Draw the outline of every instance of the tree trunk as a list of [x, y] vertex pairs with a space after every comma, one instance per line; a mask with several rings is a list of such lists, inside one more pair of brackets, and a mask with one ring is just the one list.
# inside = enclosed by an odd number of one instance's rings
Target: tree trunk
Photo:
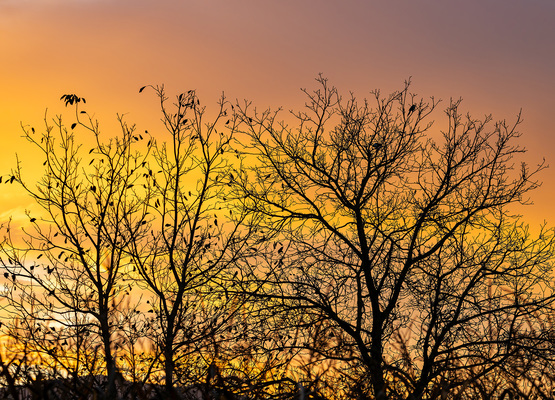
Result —
[[104, 395], [105, 400], [117, 400], [117, 393], [116, 382], [117, 370], [111, 349], [111, 334], [108, 321], [108, 310], [103, 310], [100, 314], [100, 323], [102, 339], [103, 343], [106, 367], [107, 375], [107, 386]]
[[175, 398], [174, 393], [174, 381], [173, 377], [174, 373], [173, 348], [173, 334], [169, 332], [173, 332], [173, 324], [168, 324], [167, 330], [168, 334], [166, 338], [165, 337], [166, 341], [164, 349], [164, 358], [165, 386], [165, 390], [167, 398], [171, 399]]
[[373, 320], [372, 341], [370, 348], [370, 359], [367, 364], [369, 366], [371, 383], [376, 400], [388, 400], [387, 389], [387, 385], [384, 378], [383, 361], [382, 325], [382, 322], [376, 307]]

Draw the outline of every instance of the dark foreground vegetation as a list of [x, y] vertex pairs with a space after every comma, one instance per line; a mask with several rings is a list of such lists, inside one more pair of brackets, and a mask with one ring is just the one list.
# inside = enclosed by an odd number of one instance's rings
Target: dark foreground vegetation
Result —
[[61, 97], [75, 116], [46, 119], [44, 128], [25, 127], [25, 138], [42, 153], [43, 176], [38, 183], [25, 179], [26, 165], [19, 164], [4, 181], [22, 186], [37, 204], [26, 223], [5, 220], [0, 250], [3, 285], [1, 294], [3, 344], [0, 363], [1, 397], [9, 399], [449, 399], [551, 399], [554, 394], [554, 303], [553, 278], [554, 231], [545, 227], [530, 229], [514, 212], [515, 206], [528, 203], [543, 164], [533, 167], [519, 163], [523, 149], [518, 146], [520, 116], [512, 123], [462, 114], [460, 100], [447, 104], [435, 127], [430, 120], [439, 102], [420, 99], [406, 87], [386, 97], [375, 91], [369, 101], [343, 97], [320, 76], [316, 91], [306, 90], [306, 108], [290, 114], [254, 108], [249, 102], [231, 103], [222, 97], [216, 108], [206, 110], [192, 90], [169, 99], [162, 87], [144, 87], [160, 99], [163, 131], [147, 133], [119, 118], [120, 133], [103, 135], [99, 124], [85, 111], [85, 100], [73, 94]]

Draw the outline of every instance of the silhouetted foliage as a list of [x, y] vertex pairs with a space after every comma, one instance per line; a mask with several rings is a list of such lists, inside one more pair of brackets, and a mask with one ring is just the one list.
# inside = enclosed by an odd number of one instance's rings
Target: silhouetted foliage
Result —
[[[446, 107], [446, 129], [432, 136], [430, 117], [438, 102], [421, 100], [409, 92], [408, 82], [403, 90], [384, 97], [373, 91], [374, 102], [358, 101], [352, 96], [345, 100], [321, 77], [319, 90], [307, 93], [306, 110], [293, 114], [298, 123], [292, 127], [278, 120], [278, 112], [252, 110], [248, 102], [241, 109], [244, 152], [254, 156], [236, 172], [235, 198], [257, 223], [259, 235], [253, 243], [254, 256], [243, 264], [244, 278], [257, 287], [253, 295], [272, 306], [272, 313], [283, 315], [290, 323], [276, 326], [285, 333], [301, 328], [307, 337], [318, 335], [316, 343], [305, 340], [290, 345], [320, 354], [323, 360], [336, 361], [364, 398], [435, 398], [438, 385], [443, 396], [495, 372], [519, 355], [535, 350], [536, 357], [552, 359], [551, 328], [537, 335], [543, 314], [552, 315], [554, 298], [551, 283], [554, 243], [553, 230], [544, 228], [534, 236], [511, 209], [511, 205], [526, 203], [528, 193], [538, 186], [535, 176], [543, 167], [514, 166], [515, 157], [524, 151], [513, 143], [519, 136], [520, 115], [512, 126], [504, 121], [479, 120], [460, 114], [460, 101], [453, 101]], [[326, 324], [324, 332], [313, 331], [318, 324]]]
[[73, 132], [65, 129], [60, 116], [52, 124], [46, 121], [45, 132], [37, 136], [33, 130], [25, 130], [25, 138], [41, 151], [44, 158], [44, 174], [38, 185], [27, 184], [20, 163], [13, 174], [42, 210], [38, 216], [28, 215], [31, 225], [20, 231], [9, 224], [1, 250], [3, 254], [1, 263], [10, 279], [1, 295], [7, 302], [6, 311], [15, 318], [8, 325], [8, 334], [33, 357], [39, 357], [44, 374], [54, 378], [87, 374], [97, 375], [105, 373], [109, 378], [105, 398], [115, 398], [115, 378], [119, 372], [116, 359], [121, 348], [130, 346], [141, 335], [131, 332], [131, 326], [141, 325], [134, 303], [139, 299], [130, 300], [129, 258], [124, 251], [126, 242], [130, 239], [123, 224], [128, 220], [145, 218], [145, 211], [141, 199], [144, 195], [138, 181], [143, 179], [139, 169], [145, 162], [143, 156], [133, 150], [134, 137], [133, 130], [120, 118], [121, 135], [105, 143], [101, 141], [98, 124], [86, 116], [85, 123], [79, 120], [79, 114], [76, 107], [77, 124], [83, 129], [82, 135], [88, 133], [95, 145], [87, 154], [91, 160], [87, 163], [83, 158], [83, 151]]
[[[234, 116], [227, 116], [231, 105], [222, 98], [216, 115], [212, 121], [206, 122], [205, 111], [194, 91], [178, 94], [172, 110], [168, 109], [164, 87], [152, 87], [160, 100], [166, 138], [161, 135], [162, 142], [154, 141], [152, 147], [152, 159], [147, 173], [149, 193], [144, 200], [149, 218], [138, 228], [147, 239], [133, 241], [128, 248], [138, 275], [138, 283], [150, 293], [150, 323], [155, 334], [152, 338], [156, 349], [156, 357], [160, 359], [166, 388], [169, 394], [175, 384], [188, 385], [205, 378], [208, 370], [220, 361], [221, 342], [232, 338], [230, 323], [243, 304], [243, 298], [227, 290], [226, 281], [230, 276], [234, 260], [241, 248], [238, 232], [243, 216], [232, 222], [227, 216], [228, 208], [223, 197], [224, 190], [218, 179], [226, 175], [229, 165], [227, 156], [234, 125], [222, 122]], [[137, 222], [129, 221], [126, 225], [133, 227]], [[136, 236], [135, 231], [130, 231], [129, 236]]]
[[434, 98], [424, 102], [405, 88], [385, 97], [375, 90], [372, 101], [344, 98], [320, 76], [317, 91], [304, 91], [308, 98], [305, 109], [291, 114], [292, 126], [280, 120], [280, 112], [258, 111], [248, 102], [232, 104], [222, 97], [212, 115], [204, 108], [193, 89], [177, 95], [171, 106], [163, 87], [143, 85], [138, 93], [153, 91], [160, 101], [162, 132], [140, 134], [119, 116], [120, 134], [104, 138], [96, 121], [79, 109], [86, 100], [70, 93], [61, 97], [66, 106], [75, 106], [75, 121], [65, 125], [60, 117], [47, 121], [42, 135], [25, 127], [25, 138], [44, 155], [44, 175], [35, 187], [26, 180], [20, 162], [4, 182], [20, 184], [42, 211], [29, 212], [22, 227], [14, 220], [3, 225], [5, 237], [0, 248], [4, 287], [0, 296], [7, 318], [1, 327], [6, 345], [0, 356], [0, 395], [8, 398], [151, 399], [467, 399], [552, 398], [554, 391], [553, 302], [552, 278], [554, 231], [543, 226], [534, 235], [514, 211], [514, 205], [526, 204], [544, 164], [532, 168], [515, 162], [524, 150], [517, 145], [520, 114], [513, 124], [461, 114], [461, 101], [452, 101], [445, 110], [445, 124], [434, 130], [430, 116], [439, 104]]

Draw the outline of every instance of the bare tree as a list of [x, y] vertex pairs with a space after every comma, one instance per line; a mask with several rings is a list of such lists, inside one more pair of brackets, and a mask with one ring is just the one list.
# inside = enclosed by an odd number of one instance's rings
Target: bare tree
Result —
[[[62, 96], [67, 105], [75, 105], [76, 123], [66, 127], [59, 116], [40, 135], [25, 127], [25, 138], [44, 154], [44, 176], [37, 186], [28, 183], [19, 164], [8, 181], [21, 184], [43, 211], [30, 213], [27, 226], [4, 225], [5, 237], [0, 248], [5, 286], [0, 295], [11, 318], [3, 327], [12, 344], [2, 356], [0, 381], [16, 396], [19, 382], [38, 387], [49, 378], [72, 377], [67, 393], [95, 396], [82, 378], [97, 379], [105, 400], [127, 396], [115, 382], [123, 375], [154, 396], [163, 382], [165, 398], [178, 398], [190, 384], [206, 397], [313, 398], [433, 399], [528, 395], [548, 396], [552, 388], [554, 295], [551, 280], [554, 231], [543, 226], [533, 235], [511, 207], [528, 203], [528, 193], [538, 186], [536, 175], [545, 167], [514, 166], [523, 149], [516, 146], [520, 114], [514, 124], [461, 115], [459, 100], [448, 104], [444, 130], [434, 131], [429, 119], [438, 102], [421, 100], [409, 92], [409, 84], [386, 98], [374, 91], [374, 104], [349, 97], [346, 101], [320, 76], [318, 91], [308, 92], [306, 110], [292, 114], [298, 123], [292, 127], [279, 120], [279, 112], [257, 111], [248, 104], [233, 106], [223, 98], [211, 119], [193, 90], [179, 95], [171, 108], [163, 87], [151, 87], [160, 99], [164, 132], [145, 138], [120, 117], [121, 135], [102, 141], [98, 123], [78, 109], [85, 100], [73, 95]], [[91, 136], [92, 149], [83, 149], [74, 132]], [[138, 354], [137, 341], [151, 342], [153, 350]]]
[[[162, 120], [167, 138], [144, 137], [120, 118], [121, 136], [102, 142], [98, 123], [87, 116], [85, 121], [79, 106], [85, 100], [73, 95], [62, 96], [67, 105], [75, 105], [76, 123], [65, 127], [60, 116], [39, 136], [33, 128], [25, 128], [25, 136], [45, 157], [43, 178], [36, 187], [24, 180], [20, 164], [9, 181], [20, 183], [44, 212], [29, 216], [29, 225], [19, 229], [11, 224], [5, 226], [5, 239], [1, 247], [6, 286], [2, 295], [8, 302], [6, 309], [12, 318], [5, 331], [18, 343], [14, 348], [27, 344], [21, 357], [32, 356], [44, 379], [71, 378], [75, 386], [68, 392], [84, 394], [83, 375], [97, 379], [96, 386], [102, 386], [106, 375], [109, 382], [102, 396], [109, 399], [125, 396], [116, 380], [121, 376], [143, 385], [165, 383], [165, 397], [177, 397], [184, 386], [195, 385], [205, 392], [240, 393], [260, 391], [262, 398], [265, 388], [280, 382], [275, 376], [288, 363], [258, 343], [268, 339], [265, 332], [252, 330], [244, 290], [239, 289], [241, 277], [235, 265], [239, 258], [251, 257], [246, 248], [252, 228], [243, 223], [248, 214], [232, 212], [225, 194], [230, 190], [231, 162], [240, 158], [228, 145], [238, 122], [231, 105], [222, 98], [214, 118], [209, 123], [194, 91], [180, 94], [172, 110], [167, 109], [167, 99], [163, 87], [152, 87], [161, 100]], [[75, 136], [90, 133], [94, 146], [87, 152]], [[140, 339], [152, 344], [152, 349], [138, 354], [137, 343]], [[143, 142], [143, 155], [134, 151]]]
[[[50, 365], [52, 371], [61, 371], [61, 376], [77, 377], [86, 374], [107, 374], [108, 383], [102, 397], [109, 399], [117, 398], [115, 381], [119, 373], [116, 359], [126, 336], [121, 333], [137, 324], [136, 307], [128, 300], [131, 289], [128, 273], [129, 261], [124, 249], [129, 240], [139, 240], [138, 236], [128, 237], [129, 228], [123, 224], [131, 221], [140, 226], [145, 217], [146, 209], [143, 199], [147, 194], [142, 184], [145, 158], [133, 149], [140, 138], [120, 117], [121, 135], [106, 141], [102, 140], [98, 123], [77, 107], [86, 101], [74, 95], [66, 95], [61, 98], [69, 105], [75, 104], [76, 120], [70, 127], [63, 124], [61, 116], [57, 117], [52, 124], [45, 118], [45, 131], [41, 134], [36, 133], [34, 128], [25, 127], [25, 138], [43, 154], [45, 172], [38, 185], [25, 181], [22, 167], [19, 163], [11, 178], [20, 184], [42, 210], [38, 215], [28, 214], [30, 224], [21, 228], [7, 225], [5, 238], [1, 246], [4, 275], [8, 281], [6, 288], [0, 295], [8, 301], [7, 310], [18, 324], [9, 326], [12, 337], [27, 341], [33, 351], [40, 356], [43, 372]], [[90, 150], [83, 149], [76, 135], [77, 131], [82, 135], [91, 135], [83, 141], [95, 144]]]
[[214, 117], [208, 121], [205, 111], [194, 91], [179, 94], [172, 108], [167, 106], [168, 99], [163, 87], [151, 87], [160, 99], [163, 123], [168, 137], [153, 143], [153, 160], [148, 174], [151, 191], [148, 200], [149, 223], [145, 227], [148, 231], [148, 239], [130, 242], [129, 250], [140, 277], [140, 284], [153, 295], [150, 302], [151, 322], [156, 333], [155, 344], [162, 367], [167, 396], [174, 395], [175, 384], [185, 385], [209, 379], [216, 367], [232, 331], [230, 325], [244, 301], [227, 286], [233, 275], [232, 264], [241, 251], [243, 237], [248, 231], [239, 231], [244, 214], [231, 219], [226, 201], [223, 179], [228, 175], [231, 155], [229, 145], [237, 121], [227, 101], [222, 97]]
[[[235, 198], [257, 223], [257, 235], [251, 243], [255, 250], [251, 259], [243, 262], [243, 287], [264, 304], [272, 304], [272, 313], [286, 315], [291, 323], [282, 327], [285, 333], [300, 329], [310, 335], [316, 323], [329, 324], [319, 341], [288, 342], [290, 346], [320, 353], [325, 358], [359, 371], [359, 395], [381, 399], [399, 398], [416, 399], [433, 397], [438, 384], [446, 394], [495, 371], [518, 352], [527, 350], [523, 334], [531, 319], [554, 310], [551, 277], [554, 232], [544, 227], [534, 236], [510, 207], [528, 202], [527, 194], [538, 186], [536, 175], [545, 165], [530, 169], [527, 165], [515, 166], [515, 158], [525, 151], [514, 144], [519, 135], [520, 114], [514, 124], [462, 115], [459, 101], [452, 101], [445, 110], [446, 128], [436, 133], [429, 119], [438, 102], [432, 98], [428, 103], [409, 93], [409, 82], [402, 90], [385, 97], [374, 91], [374, 106], [366, 100], [359, 102], [351, 95], [346, 101], [320, 76], [318, 90], [309, 93], [305, 110], [294, 114], [298, 124], [292, 127], [279, 120], [279, 112], [258, 112], [247, 103], [240, 107], [243, 153], [253, 155], [235, 175]], [[549, 334], [536, 335], [534, 345], [550, 353]]]

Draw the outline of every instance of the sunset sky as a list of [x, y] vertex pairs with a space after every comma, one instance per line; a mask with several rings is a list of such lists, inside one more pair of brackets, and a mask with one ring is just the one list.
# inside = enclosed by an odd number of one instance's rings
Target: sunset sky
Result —
[[[321, 73], [344, 94], [352, 91], [359, 97], [368, 96], [371, 89], [380, 88], [385, 94], [402, 87], [404, 80], [412, 77], [412, 90], [425, 98], [433, 95], [447, 104], [450, 97], [464, 99], [463, 108], [477, 117], [492, 113], [495, 119], [514, 120], [519, 110], [523, 110], [522, 138], [519, 143], [529, 150], [525, 159], [532, 163], [545, 159], [552, 167], [542, 174], [543, 187], [533, 194], [534, 206], [524, 211], [526, 219], [535, 225], [545, 220], [555, 226], [555, 138], [553, 118], [555, 114], [555, 0], [411, 0], [372, 1], [368, 0], [179, 0], [0, 0], [0, 133], [4, 155], [0, 159], [0, 175], [6, 176], [15, 163], [15, 151], [29, 161], [29, 170], [42, 164], [28, 156], [29, 147], [21, 137], [21, 123], [39, 127], [47, 107], [52, 116], [65, 110], [59, 96], [66, 93], [74, 93], [87, 99], [87, 109], [108, 127], [113, 127], [117, 113], [123, 113], [142, 130], [156, 131], [159, 114], [155, 95], [137, 92], [145, 84], [165, 84], [170, 94], [195, 88], [204, 105], [214, 105], [223, 91], [229, 99], [249, 99], [258, 107], [298, 108], [305, 102], [300, 87], [315, 88], [314, 78]], [[2, 220], [29, 207], [28, 200], [9, 186], [1, 184], [0, 199]], [[439, 109], [434, 116], [439, 122], [444, 116]]]

